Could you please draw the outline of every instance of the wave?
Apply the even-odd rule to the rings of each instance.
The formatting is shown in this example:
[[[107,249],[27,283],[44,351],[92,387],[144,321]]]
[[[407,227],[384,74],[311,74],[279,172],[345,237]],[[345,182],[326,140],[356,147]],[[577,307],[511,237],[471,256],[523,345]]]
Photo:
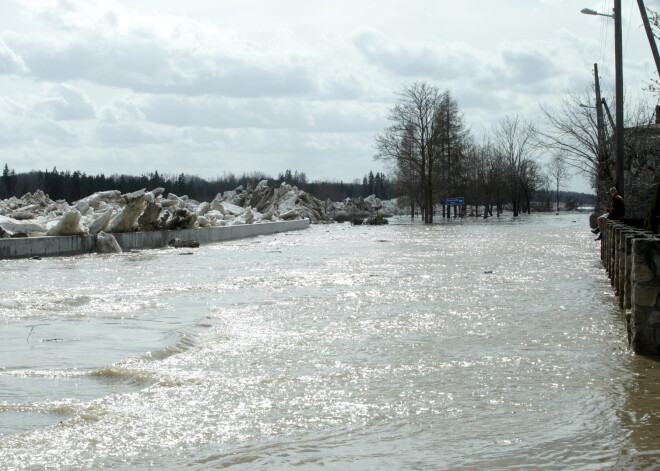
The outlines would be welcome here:
[[[158,368],[157,364],[174,355],[186,352],[198,345],[197,334],[191,331],[179,329],[171,334],[177,336],[177,340],[174,344],[166,346],[160,349],[144,353],[118,362],[89,373],[93,377],[116,380],[146,387],[153,384],[175,386],[197,382],[197,379],[185,378],[166,370]],[[198,327],[207,327],[206,324]]]

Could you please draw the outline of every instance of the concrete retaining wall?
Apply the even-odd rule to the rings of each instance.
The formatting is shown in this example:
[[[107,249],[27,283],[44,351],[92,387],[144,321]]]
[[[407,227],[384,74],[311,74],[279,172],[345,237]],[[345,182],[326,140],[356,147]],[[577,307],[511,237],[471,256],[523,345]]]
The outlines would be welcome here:
[[[245,225],[165,231],[118,233],[112,234],[115,238],[123,251],[158,248],[167,246],[169,241],[175,238],[186,240],[196,240],[201,244],[263,235],[308,228],[310,223],[309,219],[286,221]],[[8,259],[51,256],[65,256],[96,252],[96,241],[94,236],[58,236],[56,237],[45,237],[0,239],[0,259]]]
[[[617,221],[605,220],[601,248],[601,257],[617,296],[622,318],[627,327],[629,344],[635,353],[649,355],[660,355],[660,237]]]

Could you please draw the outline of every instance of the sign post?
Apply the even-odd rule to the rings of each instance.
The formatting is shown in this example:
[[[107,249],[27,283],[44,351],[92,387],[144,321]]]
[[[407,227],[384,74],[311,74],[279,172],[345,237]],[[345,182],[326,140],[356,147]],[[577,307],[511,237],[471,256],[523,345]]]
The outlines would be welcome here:
[[[450,198],[445,198],[445,203],[448,207],[448,217],[451,217],[451,206],[461,206],[465,204],[464,199],[464,197],[454,197]],[[454,215],[456,218],[456,208],[454,211]]]
[[[454,197],[450,198],[446,198],[445,203],[447,205],[463,205],[465,204],[464,199],[464,197]]]

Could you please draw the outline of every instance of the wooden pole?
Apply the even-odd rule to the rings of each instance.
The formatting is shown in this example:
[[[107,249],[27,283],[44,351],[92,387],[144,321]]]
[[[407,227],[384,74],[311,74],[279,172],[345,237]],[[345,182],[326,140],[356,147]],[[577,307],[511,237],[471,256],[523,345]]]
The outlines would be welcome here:
[[[657,71],[660,77],[660,58],[655,40],[655,37],[652,31],[651,27],[643,0],[637,0],[638,5],[642,18],[648,39],[652,52],[656,66]]]
[[[615,135],[616,143],[616,186],[619,193],[625,197],[624,166],[625,151],[624,146],[624,113],[623,104],[624,100],[623,95],[623,61],[622,38],[622,15],[621,0],[614,0],[615,40],[615,71],[616,107],[615,111],[616,121],[616,131]]]

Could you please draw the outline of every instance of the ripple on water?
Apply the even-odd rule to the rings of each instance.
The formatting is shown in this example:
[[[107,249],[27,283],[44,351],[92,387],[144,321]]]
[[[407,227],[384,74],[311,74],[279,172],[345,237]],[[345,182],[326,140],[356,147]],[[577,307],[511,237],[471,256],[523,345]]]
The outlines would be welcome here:
[[[624,333],[594,246],[589,245],[587,225],[576,227],[571,216],[424,226],[355,227],[346,225],[316,226],[298,233],[203,247],[185,262],[165,251],[103,259],[109,269],[67,297],[87,297],[86,303],[67,307],[110,335],[70,358],[71,365],[94,357],[95,348],[115,349],[121,358],[103,363],[81,378],[99,380],[138,378],[136,389],[83,396],[94,387],[86,383],[70,397],[80,398],[61,425],[34,428],[0,441],[0,464],[35,470],[57,458],[61,470],[93,465],[120,470],[154,466],[164,469],[283,469],[295,466],[354,469],[598,469],[631,463],[642,469],[657,462],[659,442],[653,431],[658,409],[647,404],[660,378],[654,365],[627,353]],[[68,262],[78,270],[65,269],[66,281],[54,283],[56,291],[98,261],[83,258]],[[163,333],[192,325],[204,325],[189,344],[165,337]],[[123,302],[133,308],[124,324],[102,324]],[[55,364],[43,366],[43,357],[36,354],[24,368],[58,372]],[[85,339],[82,323],[72,322],[67,337]],[[30,291],[19,283],[0,288],[9,293]],[[0,388],[15,377],[0,369]],[[14,415],[14,399],[5,397],[1,404]],[[25,402],[38,410],[40,400]],[[64,407],[69,397],[54,400]],[[101,294],[107,307],[95,302]],[[53,324],[59,313],[45,319]]]

